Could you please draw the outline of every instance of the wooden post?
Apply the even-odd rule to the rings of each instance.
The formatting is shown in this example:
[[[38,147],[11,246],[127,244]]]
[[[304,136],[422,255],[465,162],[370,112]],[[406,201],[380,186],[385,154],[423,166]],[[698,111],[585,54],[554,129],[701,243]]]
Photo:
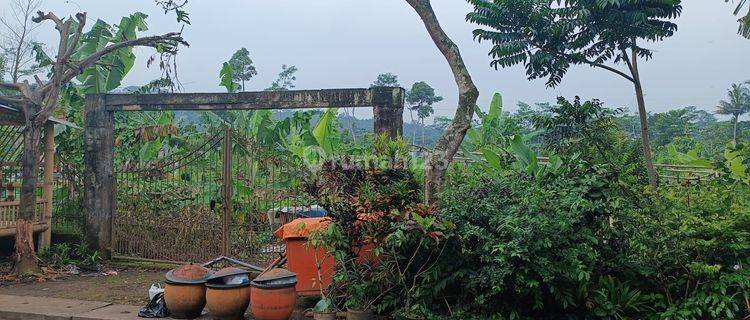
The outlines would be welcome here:
[[[51,122],[46,122],[44,129],[44,154],[43,191],[44,209],[42,213],[42,220],[46,226],[46,230],[41,233],[40,240],[40,244],[39,249],[41,250],[49,247],[51,243],[53,201],[53,189],[55,149],[54,130],[54,124]]]
[[[222,256],[228,256],[230,251],[230,227],[232,211],[232,166],[232,128],[226,128],[224,132],[223,150],[222,193],[222,243],[221,252]]]
[[[115,208],[114,141],[114,114],[106,109],[106,102],[105,95],[87,95],[85,107],[84,156],[84,198],[85,232],[87,242],[98,249],[103,256],[108,258],[111,254],[112,226],[112,220]]]
[[[374,119],[374,130],[375,134],[385,133],[392,139],[398,138],[402,135],[403,127],[404,90],[401,88],[385,87],[377,87],[372,89],[372,99]]]

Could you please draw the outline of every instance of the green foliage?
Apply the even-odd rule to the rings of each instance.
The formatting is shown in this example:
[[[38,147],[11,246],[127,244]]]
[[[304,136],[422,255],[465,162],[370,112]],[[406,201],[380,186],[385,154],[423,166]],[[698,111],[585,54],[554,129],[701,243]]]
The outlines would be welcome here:
[[[750,89],[744,84],[732,84],[732,87],[728,91],[728,100],[720,100],[716,113],[718,114],[731,115],[733,118],[734,127],[733,134],[733,140],[736,141],[737,133],[737,127],[740,116],[750,112]]]
[[[277,79],[272,82],[271,86],[265,89],[267,91],[286,91],[295,88],[296,75],[295,75],[298,69],[295,65],[289,66],[284,64],[280,73],[278,74]]]
[[[423,81],[421,81],[413,84],[410,90],[406,94],[406,102],[411,106],[410,109],[416,111],[419,118],[423,119],[431,115],[434,111],[432,105],[443,100],[442,96],[437,96],[434,89],[430,85]]]
[[[257,71],[254,65],[252,60],[249,55],[249,51],[243,47],[235,52],[232,56],[228,62],[234,72],[232,78],[233,80],[241,83],[241,90],[245,92],[245,81],[249,81],[253,76],[257,75]]]
[[[596,167],[592,168],[582,163],[568,162],[560,175],[540,183],[521,172],[509,172],[488,177],[477,167],[453,172],[450,185],[441,196],[442,201],[441,214],[457,226],[456,235],[460,241],[461,267],[454,272],[462,275],[454,281],[460,288],[451,289],[465,292],[471,301],[458,300],[455,304],[464,306],[478,316],[527,317],[544,316],[563,318],[567,315],[585,312],[585,304],[578,300],[579,288],[585,288],[593,278],[595,268],[606,251],[598,234],[607,228],[607,214],[613,212],[618,202],[608,199],[614,192],[605,185],[605,173]],[[502,299],[510,295],[515,299]]]
[[[396,75],[389,72],[390,73],[383,73],[378,75],[376,80],[371,84],[370,88],[377,87],[400,87],[400,85],[398,81],[398,77]]]
[[[332,155],[334,151],[340,142],[340,137],[338,127],[336,123],[336,115],[339,109],[335,108],[328,108],[323,114],[312,132],[318,144],[326,155]]]
[[[228,62],[224,62],[220,71],[219,76],[220,80],[219,85],[225,88],[229,93],[235,93],[240,86],[234,81],[235,77],[232,65]]]
[[[624,49],[634,49],[640,57],[650,58],[653,52],[639,45],[638,41],[659,41],[673,35],[678,26],[668,20],[678,17],[682,8],[679,0],[659,0],[637,1],[615,0],[610,1],[594,0],[572,0],[558,1],[554,0],[532,1],[504,0],[467,0],[475,9],[467,15],[467,20],[480,26],[473,34],[478,41],[488,41],[493,45],[489,55],[493,58],[491,65],[496,68],[524,64],[528,79],[547,78],[547,85],[552,86],[558,85],[571,65],[583,64],[595,66],[611,61],[616,63],[624,60]]]
[[[748,8],[748,12],[743,16],[738,19],[739,25],[738,30],[738,34],[750,40],[750,8]],[[740,0],[736,2],[736,6],[733,12],[734,16],[740,15],[743,9],[743,8],[747,6],[748,2],[747,0]],[[729,2],[729,0],[725,0],[725,2]]]
[[[415,216],[415,207],[420,201],[420,187],[408,169],[409,159],[400,157],[409,153],[404,141],[386,141],[378,138],[372,159],[362,161],[347,157],[326,160],[317,176],[311,177],[307,184],[308,192],[326,209],[331,220],[327,228],[312,237],[310,241],[314,246],[325,248],[332,254],[336,262],[333,283],[326,296],[336,299],[334,303],[341,309],[384,309],[383,301],[385,295],[403,287],[399,282],[397,286],[392,273],[386,270],[386,266],[392,266],[390,256],[385,254],[389,249],[398,250],[401,246],[388,246],[394,234],[407,225],[411,226],[408,230],[422,230],[433,227],[435,220],[426,216]],[[345,302],[338,297],[346,297]]]
[[[97,251],[90,248],[83,242],[73,245],[66,243],[55,244],[39,253],[38,257],[42,264],[58,268],[61,268],[69,265],[73,265],[86,268],[95,268],[102,262],[102,258]]]
[[[84,93],[106,93],[120,86],[124,77],[134,65],[135,57],[132,47],[123,47],[104,56],[99,63],[87,69],[77,78],[81,83]],[[81,43],[71,58],[82,60],[112,43],[118,42],[122,39],[135,39],[138,32],[142,32],[148,30],[146,22],[147,15],[138,12],[129,16],[123,17],[118,25],[114,27],[101,20],[97,20],[90,30],[81,36]]]

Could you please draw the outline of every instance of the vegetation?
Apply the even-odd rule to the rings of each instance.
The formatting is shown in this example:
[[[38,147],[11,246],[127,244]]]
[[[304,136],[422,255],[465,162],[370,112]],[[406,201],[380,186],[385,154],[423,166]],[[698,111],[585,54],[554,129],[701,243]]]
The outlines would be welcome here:
[[[425,123],[425,119],[434,113],[433,104],[442,101],[442,97],[435,94],[435,90],[428,84],[424,80],[413,84],[410,90],[406,94],[406,103],[409,104],[409,109],[412,120],[414,123],[413,112],[415,110],[421,123],[422,129],[422,145],[425,145],[425,136],[424,131]],[[412,144],[416,143],[414,137],[412,137]]]
[[[470,0],[474,10],[466,18],[481,27],[473,33],[479,41],[491,41],[492,66],[497,68],[523,64],[530,79],[546,78],[548,86],[557,86],[572,65],[587,65],[612,72],[633,83],[639,112],[634,116],[594,98],[560,97],[553,103],[519,103],[516,112],[508,112],[498,92],[485,109],[475,105],[479,93],[456,46],[441,28],[429,0],[406,0],[423,22],[428,33],[450,67],[459,90],[456,116],[438,118],[431,127],[424,123],[442,99],[426,81],[414,82],[404,99],[420,121],[411,124],[412,141],[373,135],[366,127],[372,124],[334,106],[321,110],[206,111],[198,115],[168,111],[117,113],[115,129],[118,223],[129,222],[119,233],[142,236],[164,248],[150,250],[162,255],[174,250],[166,239],[213,254],[219,228],[228,223],[231,255],[249,259],[275,254],[269,214],[292,208],[320,205],[327,211],[327,227],[310,237],[311,244],[330,253],[335,258],[335,276],[315,311],[364,310],[403,319],[740,319],[750,318],[750,135],[750,124],[741,118],[750,111],[749,84],[734,84],[715,111],[719,116],[732,116],[728,122],[692,105],[652,114],[646,111],[637,61],[653,56],[641,43],[669,38],[677,29],[672,20],[681,13],[680,1],[569,0],[555,1]],[[27,122],[22,220],[33,217],[36,177],[40,125],[53,113],[81,126],[85,96],[116,91],[142,94],[166,91],[176,86],[170,66],[179,45],[185,44],[179,33],[139,39],[138,34],[147,30],[145,14],[133,13],[114,26],[99,20],[86,32],[86,14],[64,19],[41,13],[35,20],[55,22],[63,42],[54,58],[45,54],[42,46],[31,46],[35,62],[20,68],[13,58],[0,60],[0,75],[11,75],[0,101],[21,108]],[[88,243],[60,243],[34,256],[30,232],[19,232],[17,268],[21,273],[37,266],[92,268],[104,261]],[[258,73],[247,49],[241,47],[218,71],[218,85],[230,93],[241,91]],[[155,47],[165,74],[141,87],[120,88],[135,62],[134,46]],[[62,128],[57,134],[58,152],[65,155],[71,167],[83,166],[83,133]],[[285,64],[267,91],[294,90],[297,67]],[[189,24],[184,2],[155,1],[180,22]],[[383,72],[370,87],[399,86],[397,75]],[[433,151],[424,157],[411,148],[420,129],[423,146],[434,140]],[[22,80],[33,70],[50,72],[34,86]],[[231,195],[231,208],[223,200]]]
[[[600,1],[590,0],[544,1],[469,0],[475,10],[467,15],[467,20],[483,27],[474,31],[474,37],[479,41],[490,41],[493,46],[489,54],[493,58],[491,65],[496,68],[524,63],[528,79],[547,78],[547,85],[553,87],[561,83],[563,77],[572,65],[586,65],[609,71],[631,82],[634,86],[639,115],[644,157],[651,186],[656,188],[657,178],[652,159],[642,82],[638,67],[638,59],[650,59],[654,53],[641,45],[647,41],[660,41],[673,35],[677,29],[677,25],[670,21],[680,15],[682,8],[680,0],[660,1]],[[628,69],[624,72],[609,64],[625,64]]]
[[[232,56],[228,62],[233,70],[233,80],[240,82],[240,87],[242,91],[246,91],[245,86],[245,81],[249,81],[253,76],[257,75],[257,71],[254,65],[252,60],[249,55],[249,51],[243,47],[235,52]]]
[[[721,100],[717,108],[716,114],[731,115],[733,118],[733,140],[736,144],[737,138],[737,126],[739,121],[739,117],[744,114],[750,113],[750,88],[749,88],[743,84],[733,84],[727,95],[729,100]]]

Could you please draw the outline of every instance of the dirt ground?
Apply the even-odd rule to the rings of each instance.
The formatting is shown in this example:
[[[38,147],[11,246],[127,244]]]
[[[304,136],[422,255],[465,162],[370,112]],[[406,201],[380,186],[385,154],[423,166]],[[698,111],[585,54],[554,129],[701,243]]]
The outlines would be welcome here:
[[[148,288],[154,283],[164,281],[164,270],[116,269],[117,275],[104,276],[100,275],[72,275],[64,278],[39,282],[33,280],[20,282],[0,283],[0,293],[10,295],[32,296],[62,298],[109,302],[117,304],[138,305],[145,305],[148,301]]]

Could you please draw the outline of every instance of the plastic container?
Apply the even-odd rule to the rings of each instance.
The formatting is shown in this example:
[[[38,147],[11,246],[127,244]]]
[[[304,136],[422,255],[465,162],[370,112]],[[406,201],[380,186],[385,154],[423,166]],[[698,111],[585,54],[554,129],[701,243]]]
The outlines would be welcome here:
[[[319,295],[322,287],[323,289],[327,288],[331,281],[333,275],[334,263],[333,257],[320,248],[314,248],[308,244],[308,238],[312,233],[327,227],[329,219],[325,218],[299,218],[281,227],[275,231],[275,235],[284,240],[286,247],[287,266],[290,271],[297,274],[297,281],[296,290],[299,295],[309,296],[314,295]],[[317,263],[321,263],[321,280],[318,279]]]

